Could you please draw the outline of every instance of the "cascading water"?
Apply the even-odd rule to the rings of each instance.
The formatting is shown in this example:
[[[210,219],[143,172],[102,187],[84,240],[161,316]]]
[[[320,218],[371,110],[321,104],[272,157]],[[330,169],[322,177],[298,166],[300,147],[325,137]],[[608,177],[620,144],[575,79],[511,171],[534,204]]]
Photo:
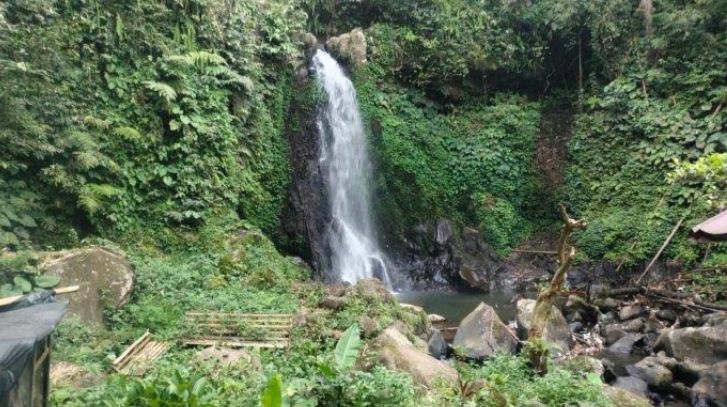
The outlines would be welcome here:
[[[321,137],[319,162],[328,190],[331,220],[327,230],[328,247],[330,251],[329,274],[336,280],[354,283],[362,278],[377,277],[388,286],[392,286],[386,260],[378,245],[372,218],[370,189],[372,166],[368,154],[368,148],[356,97],[355,88],[338,63],[326,51],[318,50],[312,60],[312,67],[327,97],[327,101],[320,112],[317,123]]]

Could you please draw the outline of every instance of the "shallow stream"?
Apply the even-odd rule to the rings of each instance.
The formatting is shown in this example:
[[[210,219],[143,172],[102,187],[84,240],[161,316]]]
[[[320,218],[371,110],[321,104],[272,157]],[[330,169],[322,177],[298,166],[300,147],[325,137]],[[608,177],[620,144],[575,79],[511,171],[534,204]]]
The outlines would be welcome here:
[[[441,315],[447,319],[445,326],[458,326],[461,320],[477,307],[481,301],[493,307],[502,321],[506,323],[516,318],[516,307],[515,303],[511,301],[515,294],[499,292],[482,293],[442,292],[420,291],[410,291],[406,292],[397,293],[397,297],[400,302],[421,306],[427,313]]]

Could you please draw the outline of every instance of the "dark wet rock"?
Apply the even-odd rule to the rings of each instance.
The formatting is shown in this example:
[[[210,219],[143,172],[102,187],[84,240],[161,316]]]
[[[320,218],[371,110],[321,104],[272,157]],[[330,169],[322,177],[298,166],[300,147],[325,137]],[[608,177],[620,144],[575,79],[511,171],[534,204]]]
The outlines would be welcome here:
[[[626,332],[640,332],[644,329],[645,323],[643,318],[637,318],[635,319],[629,320],[622,324],[623,328]]]
[[[656,357],[646,357],[627,369],[632,375],[638,377],[646,382],[650,386],[658,388],[664,388],[673,381],[673,376],[670,369],[660,363],[661,359]]]
[[[429,222],[418,225],[404,235],[404,245],[406,252],[400,260],[402,272],[409,276],[415,288],[422,289],[441,288],[470,289],[474,288],[489,291],[495,283],[504,281],[499,276],[503,269],[503,263],[494,249],[487,244],[476,229],[465,227],[459,232],[449,219],[440,219],[434,222]]]
[[[621,354],[630,354],[633,350],[635,344],[643,339],[645,335],[633,333],[627,333],[619,339],[608,348],[610,352]]]
[[[132,264],[121,254],[99,246],[93,246],[84,248],[49,253],[43,256],[40,267],[45,273],[58,276],[60,280],[59,287],[78,285],[79,290],[66,297],[69,302],[68,312],[76,316],[82,321],[94,325],[102,325],[104,321],[104,309],[121,307],[129,302],[135,285],[135,272]]]
[[[719,407],[727,407],[727,360],[717,363],[713,365],[701,372],[699,381],[692,387],[693,392],[697,394],[699,398],[712,403],[712,405]]]
[[[615,312],[612,311],[599,315],[599,322],[604,325],[611,324],[615,322],[617,322]]]
[[[569,324],[568,325],[570,331],[577,333],[582,331],[584,327],[582,323],[580,321],[576,321]]]
[[[383,365],[390,369],[408,373],[415,382],[429,388],[440,379],[453,385],[458,379],[458,374],[456,370],[445,362],[437,359],[418,349],[399,331],[390,327],[384,330],[376,339],[374,347]]]
[[[679,360],[689,360],[696,363],[709,365],[720,362],[727,359],[727,322],[716,326],[692,327],[676,329],[664,329],[658,338],[655,345],[656,350],[664,350],[669,355],[674,357]]]
[[[617,324],[606,325],[603,331],[603,335],[605,340],[605,344],[608,346],[613,344],[626,335],[626,332],[621,325]]]
[[[603,368],[604,368],[603,379],[608,383],[615,381],[618,376],[616,372],[616,366],[614,362],[607,358],[602,358],[601,361]]]
[[[638,304],[634,304],[630,305],[626,305],[621,308],[618,315],[620,320],[623,321],[629,320],[640,316],[644,314],[644,310],[642,306]]]
[[[664,308],[666,309],[661,309],[656,312],[656,317],[661,320],[665,321],[669,323],[672,323],[676,322],[677,318],[677,314],[672,309]]]
[[[613,298],[608,297],[606,298],[600,299],[595,302],[595,304],[601,311],[606,312],[615,310],[620,305],[619,301]]]
[[[453,343],[453,348],[462,351],[463,356],[474,359],[480,359],[488,357],[498,352],[511,353],[515,353],[518,341],[515,335],[499,318],[493,308],[486,304],[481,303],[477,308],[464,318],[457,330]]]
[[[446,322],[446,318],[440,315],[436,314],[428,314],[427,317],[428,322],[433,326],[437,327],[442,325]]]
[[[637,377],[629,376],[624,376],[617,378],[613,385],[617,387],[642,397],[648,397],[648,387],[647,383],[643,380]]]
[[[551,318],[547,323],[543,332],[543,339],[555,345],[552,349],[553,353],[560,353],[568,351],[571,338],[571,333],[567,323],[561,312],[554,306],[551,308]],[[523,340],[527,339],[536,302],[535,300],[525,299],[517,300],[517,326],[518,336]]]
[[[438,359],[441,359],[447,356],[448,350],[448,345],[445,340],[441,332],[436,328],[428,341],[428,350],[430,355]]]

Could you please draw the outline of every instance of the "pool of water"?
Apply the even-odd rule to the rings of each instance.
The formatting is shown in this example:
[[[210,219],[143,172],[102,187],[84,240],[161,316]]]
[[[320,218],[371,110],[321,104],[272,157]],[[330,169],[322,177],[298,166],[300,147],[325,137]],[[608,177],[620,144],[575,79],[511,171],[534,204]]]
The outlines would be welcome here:
[[[412,291],[398,293],[396,295],[400,302],[421,306],[427,313],[439,314],[447,319],[446,326],[457,326],[463,318],[478,306],[481,301],[493,307],[502,321],[506,323],[516,317],[516,304],[510,302],[515,294],[498,292],[484,293],[433,292]]]

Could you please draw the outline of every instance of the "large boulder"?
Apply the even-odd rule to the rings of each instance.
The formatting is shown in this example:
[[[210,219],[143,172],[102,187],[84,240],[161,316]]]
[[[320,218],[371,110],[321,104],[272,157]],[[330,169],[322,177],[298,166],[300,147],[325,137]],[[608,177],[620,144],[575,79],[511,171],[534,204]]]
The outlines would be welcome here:
[[[669,359],[650,356],[645,358],[628,368],[629,372],[643,380],[650,386],[658,388],[665,388],[672,382],[673,378],[671,370],[663,364],[663,360]]]
[[[105,307],[119,307],[125,305],[129,301],[133,291],[135,280],[135,275],[133,265],[121,255],[103,247],[92,246],[86,248],[50,253],[43,258],[40,267],[46,273],[58,276],[60,280],[59,286],[67,286],[76,285],[80,287],[78,291],[66,297],[69,301],[69,313],[77,316],[83,321],[90,324],[99,325],[103,323],[103,312]]]
[[[727,407],[727,360],[716,364],[700,372],[700,377],[696,384],[691,388],[698,399],[708,400],[714,405],[720,407]]]
[[[361,28],[357,28],[349,32],[331,38],[326,41],[326,48],[338,57],[343,59],[350,63],[353,67],[357,67],[366,63],[367,44],[365,36]]]
[[[489,357],[496,353],[515,353],[518,342],[516,335],[499,319],[494,309],[485,303],[481,303],[478,307],[463,319],[458,329],[453,342],[453,349],[463,352],[463,355],[469,358],[478,359]]]
[[[551,310],[550,318],[547,323],[543,332],[543,339],[556,346],[551,350],[558,353],[568,351],[571,338],[571,333],[567,321],[560,311],[554,305]],[[528,333],[531,326],[531,322],[536,303],[536,300],[526,299],[521,299],[517,301],[517,327],[520,338],[524,340],[528,338]]]
[[[688,360],[695,363],[709,365],[720,362],[727,359],[727,322],[714,326],[692,327],[677,329],[667,329],[663,330],[656,342],[655,348],[665,350],[669,355],[674,357],[679,360]]]
[[[392,327],[388,327],[376,338],[375,347],[382,363],[389,369],[405,372],[411,375],[415,382],[430,389],[439,380],[452,384],[457,382],[458,374],[456,370],[445,362],[437,359],[418,349],[400,332]]]

